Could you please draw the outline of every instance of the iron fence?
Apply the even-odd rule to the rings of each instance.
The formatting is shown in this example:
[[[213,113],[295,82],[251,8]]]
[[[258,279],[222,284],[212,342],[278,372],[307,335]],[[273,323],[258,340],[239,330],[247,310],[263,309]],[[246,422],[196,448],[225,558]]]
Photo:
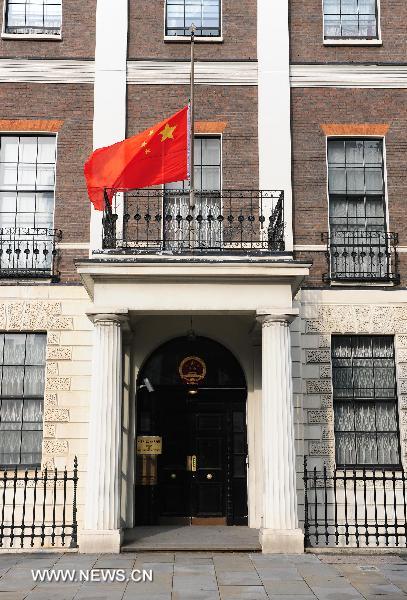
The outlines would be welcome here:
[[[311,471],[307,466],[307,458],[304,458],[304,530],[306,547],[323,546],[367,547],[371,546],[382,547],[407,547],[407,524],[406,479],[404,470],[378,468],[374,469],[356,469],[352,468],[334,469],[331,473],[325,465],[319,472],[315,466]]]
[[[193,205],[191,206],[189,193],[181,190],[147,190],[134,190],[130,193],[114,192],[112,206],[107,198],[103,221],[104,242],[102,247],[106,250],[118,250],[126,254],[167,252],[172,253],[272,253],[284,251],[284,195],[282,191],[241,191],[231,190],[196,192]]]
[[[62,231],[46,228],[0,228],[0,278],[50,278],[54,281],[59,280],[58,263],[58,251],[56,245],[62,236]]]
[[[0,548],[6,547],[12,548],[18,546],[22,548],[47,545],[77,548],[77,502],[78,462],[75,456],[72,472],[68,472],[66,468],[61,472],[56,469],[40,471],[38,467],[31,471],[19,471],[15,469],[10,472],[4,471],[0,476]]]
[[[379,281],[400,283],[400,276],[398,270],[398,255],[397,251],[398,241],[398,234],[381,231],[335,231],[330,234],[326,233],[322,234],[322,241],[327,242],[327,251],[328,273],[324,275],[324,281]]]

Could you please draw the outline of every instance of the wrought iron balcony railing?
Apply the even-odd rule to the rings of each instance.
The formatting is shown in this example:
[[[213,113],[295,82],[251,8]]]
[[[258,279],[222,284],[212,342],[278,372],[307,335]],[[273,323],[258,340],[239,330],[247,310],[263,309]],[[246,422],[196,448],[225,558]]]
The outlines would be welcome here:
[[[0,228],[0,278],[49,278],[53,281],[57,281],[60,277],[57,267],[58,251],[55,244],[61,239],[62,234],[60,230],[44,228]]]
[[[327,243],[327,251],[328,273],[323,276],[324,281],[383,282],[390,282],[399,283],[400,277],[398,270],[398,255],[397,251],[398,239],[398,234],[381,231],[335,231],[330,234],[326,233],[322,234],[322,240]]]
[[[282,191],[229,190],[196,192],[192,206],[188,192],[176,190],[136,190],[129,193],[117,192],[113,198],[112,207],[107,201],[103,221],[103,250],[115,250],[126,254],[147,253],[229,254],[277,253],[285,251],[284,232],[284,195]]]

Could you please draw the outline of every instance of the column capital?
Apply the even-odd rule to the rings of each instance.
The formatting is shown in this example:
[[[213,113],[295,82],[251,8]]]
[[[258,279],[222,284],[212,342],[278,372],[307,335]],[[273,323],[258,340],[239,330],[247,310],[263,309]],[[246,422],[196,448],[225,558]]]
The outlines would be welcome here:
[[[287,325],[291,324],[299,314],[299,310],[294,308],[288,309],[262,309],[257,311],[256,316],[256,320],[262,324],[265,328],[273,323],[283,323]]]
[[[103,309],[101,310],[89,311],[86,313],[88,317],[93,324],[99,324],[104,323],[113,325],[114,324],[120,325],[124,328],[129,327],[129,317],[127,309],[117,309],[115,310]]]

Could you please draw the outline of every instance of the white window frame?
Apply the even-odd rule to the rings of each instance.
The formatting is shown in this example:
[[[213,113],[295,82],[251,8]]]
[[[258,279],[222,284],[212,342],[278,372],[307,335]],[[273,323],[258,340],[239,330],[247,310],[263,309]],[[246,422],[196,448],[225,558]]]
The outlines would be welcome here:
[[[221,43],[224,41],[223,34],[223,0],[219,0],[220,6],[220,36],[195,36],[194,39],[195,43]],[[186,43],[190,42],[191,38],[190,36],[170,36],[166,35],[167,11],[167,0],[164,0],[164,8],[163,37],[165,42],[179,43],[180,42]]]
[[[380,46],[384,43],[382,42],[381,25],[381,11],[380,0],[376,0],[377,10],[377,38],[372,39],[360,38],[329,38],[325,39],[325,17],[324,4],[325,0],[322,0],[322,12],[323,20],[322,35],[322,39],[323,45],[328,46]]]
[[[1,143],[1,137],[22,137],[20,136],[30,137],[28,136],[36,137],[40,136],[53,137],[55,138],[55,174],[53,192],[54,197],[54,201],[52,217],[52,225],[51,229],[55,229],[55,219],[56,197],[57,166],[58,162],[58,132],[34,131],[0,131],[0,145]]]
[[[41,33],[35,34],[18,34],[10,33],[6,32],[6,22],[7,6],[8,0],[4,0],[3,5],[3,14],[1,34],[1,39],[20,40],[27,40],[50,41],[62,41],[63,13],[62,9],[60,30],[59,34],[53,34],[55,35]],[[64,1],[62,0],[62,7]]]
[[[330,205],[329,190],[329,173],[328,150],[328,142],[332,139],[353,139],[357,140],[364,139],[379,139],[382,141],[383,155],[383,177],[385,188],[384,198],[385,202],[386,234],[390,231],[388,185],[387,162],[386,139],[386,135],[360,135],[344,134],[342,135],[331,135],[325,136],[325,142],[326,146],[325,151],[326,176],[327,220],[327,229],[330,237],[331,233],[331,228],[329,214]],[[367,282],[364,285],[371,287],[394,287],[394,283],[390,282]],[[355,282],[335,281],[331,281],[330,286],[337,286],[341,287],[354,286]]]

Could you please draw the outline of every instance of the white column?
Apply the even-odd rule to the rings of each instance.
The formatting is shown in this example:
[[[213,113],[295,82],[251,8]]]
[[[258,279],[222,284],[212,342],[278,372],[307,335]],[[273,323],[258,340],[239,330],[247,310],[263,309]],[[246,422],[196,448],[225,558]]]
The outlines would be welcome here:
[[[107,146],[122,140],[126,137],[127,91],[127,53],[128,31],[128,0],[97,0],[96,17],[95,81],[94,88],[93,148],[95,149]],[[90,256],[93,250],[99,250],[102,246],[102,212],[96,211],[91,207]]]
[[[268,314],[258,317],[262,324],[262,386],[263,460],[263,517],[260,538],[264,553],[302,553],[304,549],[304,536],[298,525],[296,486],[295,449],[292,390],[290,339],[289,323],[295,316],[291,314],[277,315]]]
[[[293,248],[292,217],[292,183],[291,166],[292,162],[291,133],[290,53],[289,42],[289,7],[288,0],[257,0],[258,91],[259,170],[259,189],[284,189],[284,213],[286,249],[291,252]]]
[[[120,473],[122,383],[122,325],[125,317],[113,314],[99,314],[92,317],[94,324],[94,337],[92,374],[92,387],[89,430],[88,461],[85,502],[84,527],[79,536],[79,547],[81,552],[92,553],[103,552],[115,553],[120,552],[121,537],[120,520],[120,490],[119,485]]]

